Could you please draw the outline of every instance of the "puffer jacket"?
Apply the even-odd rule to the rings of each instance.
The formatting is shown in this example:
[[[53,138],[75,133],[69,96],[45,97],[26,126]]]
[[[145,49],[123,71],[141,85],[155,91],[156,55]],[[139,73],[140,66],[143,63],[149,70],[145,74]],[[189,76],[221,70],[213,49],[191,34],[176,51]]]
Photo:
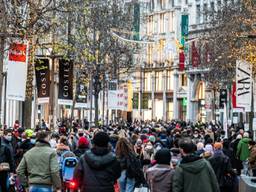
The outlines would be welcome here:
[[[156,164],[156,165],[150,168],[146,171],[146,179],[149,186],[151,192],[168,192],[172,191],[172,177],[174,172],[169,165]]]
[[[23,186],[32,185],[30,184],[46,185],[53,186],[56,188],[61,188],[61,181],[59,173],[59,165],[57,159],[57,155],[55,150],[51,148],[49,143],[44,141],[41,141],[36,143],[35,147],[34,147],[24,154],[24,155],[17,169],[17,174]],[[28,182],[27,180],[27,176],[25,175],[28,175]]]
[[[114,192],[114,184],[116,180],[120,177],[121,173],[121,169],[120,164],[117,160],[116,155],[107,148],[94,147],[90,150],[86,151],[84,155],[80,159],[74,173],[74,178],[76,182],[77,182],[81,192]]]

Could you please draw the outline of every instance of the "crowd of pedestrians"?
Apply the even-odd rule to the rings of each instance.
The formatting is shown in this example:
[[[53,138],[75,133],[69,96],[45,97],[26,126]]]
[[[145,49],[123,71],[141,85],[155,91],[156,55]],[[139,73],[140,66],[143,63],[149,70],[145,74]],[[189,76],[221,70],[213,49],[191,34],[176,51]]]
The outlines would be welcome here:
[[[137,121],[131,123],[124,122],[118,123],[112,123],[107,126],[93,127],[89,128],[87,124],[84,128],[75,122],[71,128],[62,124],[54,131],[48,129],[46,125],[34,129],[22,129],[17,121],[12,128],[6,128],[0,131],[0,192],[16,191],[21,192],[26,191],[35,192],[70,191],[93,192],[127,192],[140,191],[163,192],[238,192],[239,175],[244,174],[256,176],[256,145],[250,132],[246,132],[240,127],[231,126],[228,130],[228,138],[225,137],[225,133],[219,124],[207,123],[198,123],[194,124],[182,121],[160,122],[149,121],[145,122]]]

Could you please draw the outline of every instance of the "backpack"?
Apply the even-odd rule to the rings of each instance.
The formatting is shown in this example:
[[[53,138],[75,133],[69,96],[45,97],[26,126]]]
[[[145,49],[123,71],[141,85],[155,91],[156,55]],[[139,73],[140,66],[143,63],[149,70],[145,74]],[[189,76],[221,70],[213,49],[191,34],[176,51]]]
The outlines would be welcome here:
[[[129,154],[127,160],[127,166],[126,177],[130,178],[134,178],[137,185],[145,182],[144,176],[141,168],[141,164],[139,159],[134,155],[136,154]]]
[[[60,169],[61,177],[63,181],[64,182],[73,180],[73,174],[76,166],[78,162],[78,160],[74,154],[74,153],[70,151],[66,151],[62,153],[59,160],[60,165]]]

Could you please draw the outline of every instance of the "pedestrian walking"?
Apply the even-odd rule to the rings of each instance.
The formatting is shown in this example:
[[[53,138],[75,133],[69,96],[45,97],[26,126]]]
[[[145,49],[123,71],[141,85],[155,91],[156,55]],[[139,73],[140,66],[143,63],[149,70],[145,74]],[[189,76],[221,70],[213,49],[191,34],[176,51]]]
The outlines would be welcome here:
[[[149,186],[151,192],[171,192],[172,190],[172,177],[174,173],[174,171],[171,167],[170,165],[171,159],[171,154],[169,149],[165,148],[163,148],[156,152],[155,157],[156,163],[157,164],[152,167],[146,170],[146,179]]]
[[[143,177],[140,161],[136,156],[136,155],[130,142],[125,138],[121,137],[118,141],[116,147],[116,153],[117,157],[120,162],[122,171],[121,176],[118,180],[120,187],[120,191],[123,192],[133,192],[136,184],[138,185],[144,182]]]
[[[214,145],[214,155],[208,159],[216,175],[220,189],[221,192],[232,192],[235,181],[235,175],[232,169],[229,157],[224,154],[223,151],[223,146],[221,143],[217,142]]]
[[[9,173],[11,177],[12,176],[15,168],[14,163],[10,149],[6,146],[1,143],[1,138],[0,140],[0,191],[5,192],[9,192],[8,186],[7,185],[8,177]]]
[[[60,192],[61,186],[61,181],[59,173],[59,163],[58,165],[56,150],[52,149],[49,143],[50,137],[50,133],[46,131],[41,131],[37,133],[37,141],[35,147],[29,150],[23,157],[17,169],[17,174],[20,181],[22,185],[25,188],[29,187],[29,192],[53,192],[55,188],[59,192]]]
[[[219,188],[217,179],[215,174],[210,164],[207,160],[201,158],[194,154],[196,148],[195,146],[189,138],[185,138],[180,141],[179,146],[183,157],[181,161],[179,166],[176,167],[175,172],[173,176],[173,187],[172,185],[173,192],[219,192]]]
[[[243,134],[243,138],[239,141],[237,148],[237,150],[236,154],[238,157],[242,162],[243,166],[243,170],[244,174],[247,174],[248,172],[248,158],[250,154],[249,147],[249,142],[252,140],[249,138],[249,134],[250,133],[246,132]]]
[[[103,132],[99,132],[95,134],[93,140],[93,144],[92,149],[86,151],[84,155],[80,159],[78,165],[75,170],[74,174],[74,178],[76,183],[80,189],[81,192],[114,192],[114,185],[117,180],[121,174],[121,169],[120,164],[117,160],[115,154],[111,152],[111,148],[109,143],[110,139],[107,133]]]

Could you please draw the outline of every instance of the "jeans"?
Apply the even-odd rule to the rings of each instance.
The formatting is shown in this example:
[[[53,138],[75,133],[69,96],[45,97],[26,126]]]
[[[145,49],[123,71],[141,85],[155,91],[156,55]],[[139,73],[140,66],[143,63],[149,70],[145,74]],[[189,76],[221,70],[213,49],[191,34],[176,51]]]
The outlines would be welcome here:
[[[120,187],[120,192],[133,192],[135,187],[135,179],[133,178],[134,179],[128,178],[126,176],[126,170],[123,170],[121,174],[121,176],[118,180]]]
[[[0,192],[9,192],[7,181],[8,181],[8,173],[6,172],[0,172]]]
[[[53,190],[51,186],[41,185],[31,185],[29,189],[29,192],[53,192]]]

